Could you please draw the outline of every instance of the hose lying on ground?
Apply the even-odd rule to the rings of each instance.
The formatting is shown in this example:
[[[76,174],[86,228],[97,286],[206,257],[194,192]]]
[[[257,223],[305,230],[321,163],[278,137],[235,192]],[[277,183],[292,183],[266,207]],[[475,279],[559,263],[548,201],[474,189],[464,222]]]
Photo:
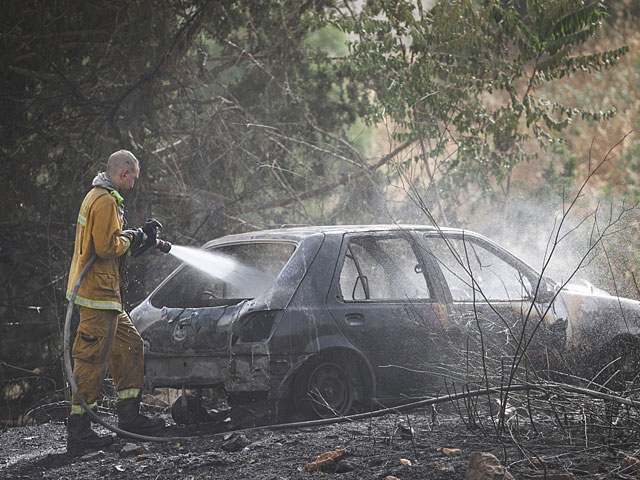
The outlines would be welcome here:
[[[542,382],[535,384],[517,384],[505,386],[484,388],[432,398],[417,401],[394,407],[358,414],[290,423],[267,425],[256,427],[235,429],[225,432],[216,432],[217,435],[234,431],[251,431],[263,429],[279,429],[326,425],[336,423],[366,419],[456,400],[478,396],[495,394],[505,392],[532,390],[554,390],[581,394],[635,408],[640,407],[640,403],[630,399],[567,384],[548,382]],[[66,372],[73,391],[76,395],[84,409],[92,420],[119,435],[143,441],[153,442],[184,441],[191,440],[195,437],[159,437],[142,435],[123,430],[108,423],[98,416],[88,405],[78,390],[72,371],[69,345],[71,321],[76,295],[86,274],[98,256],[94,254],[83,269],[69,299],[64,328],[64,360]],[[112,336],[103,348],[109,350],[112,342]]]

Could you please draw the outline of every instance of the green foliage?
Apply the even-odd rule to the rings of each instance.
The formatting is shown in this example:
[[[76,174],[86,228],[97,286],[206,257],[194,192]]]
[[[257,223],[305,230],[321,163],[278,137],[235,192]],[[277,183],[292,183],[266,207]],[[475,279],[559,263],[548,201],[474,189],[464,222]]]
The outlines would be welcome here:
[[[423,9],[422,4],[403,0],[371,0],[358,17],[334,16],[331,23],[358,38],[350,43],[351,55],[343,70],[361,82],[363,92],[374,91],[376,96],[369,104],[368,121],[375,124],[387,116],[398,126],[395,135],[398,140],[416,140],[422,137],[429,142],[428,157],[443,166],[442,173],[460,187],[473,183],[488,191],[492,190],[493,180],[501,181],[507,178],[516,164],[534,157],[525,151],[525,142],[534,138],[543,149],[558,142],[564,130],[576,116],[597,121],[608,119],[615,113],[614,109],[602,112],[583,109],[578,105],[567,105],[539,96],[538,91],[544,85],[579,72],[595,73],[614,66],[629,49],[625,46],[605,52],[581,53],[587,43],[595,34],[606,15],[603,2],[571,0],[543,1],[505,0],[501,1],[441,0],[430,10]]]

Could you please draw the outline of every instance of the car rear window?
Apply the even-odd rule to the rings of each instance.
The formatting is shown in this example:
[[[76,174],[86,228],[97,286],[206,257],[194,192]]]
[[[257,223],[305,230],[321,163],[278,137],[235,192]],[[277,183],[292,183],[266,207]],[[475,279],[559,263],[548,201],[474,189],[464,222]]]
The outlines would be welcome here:
[[[205,268],[201,265],[192,266],[185,263],[152,297],[150,302],[154,307],[187,308],[208,307],[222,305],[231,305],[245,299],[255,298],[272,285],[293,254],[296,248],[296,244],[281,242],[253,242],[218,247],[207,250],[219,259],[220,268]],[[233,268],[229,269],[229,262],[233,262]],[[211,263],[217,263],[214,258]]]

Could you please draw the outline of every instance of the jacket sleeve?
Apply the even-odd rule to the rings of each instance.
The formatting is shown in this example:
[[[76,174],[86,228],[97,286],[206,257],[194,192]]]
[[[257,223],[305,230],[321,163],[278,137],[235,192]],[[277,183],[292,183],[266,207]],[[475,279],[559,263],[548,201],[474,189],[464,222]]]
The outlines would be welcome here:
[[[107,259],[121,256],[125,254],[130,244],[128,237],[121,235],[121,225],[119,220],[116,202],[109,196],[102,196],[96,200],[96,204],[94,206],[92,228],[92,238],[96,253],[101,259]]]

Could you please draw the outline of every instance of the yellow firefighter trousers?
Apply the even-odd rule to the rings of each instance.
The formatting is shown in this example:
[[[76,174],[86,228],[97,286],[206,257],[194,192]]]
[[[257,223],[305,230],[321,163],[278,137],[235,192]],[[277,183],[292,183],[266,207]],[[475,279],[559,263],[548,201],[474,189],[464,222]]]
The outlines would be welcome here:
[[[80,318],[77,335],[73,345],[72,354],[74,361],[73,375],[80,393],[91,409],[96,404],[105,375],[107,366],[116,384],[119,400],[136,397],[142,388],[144,363],[143,348],[143,341],[128,315],[114,310],[100,310],[79,306]],[[84,411],[77,396],[73,393],[71,414],[80,414]]]

